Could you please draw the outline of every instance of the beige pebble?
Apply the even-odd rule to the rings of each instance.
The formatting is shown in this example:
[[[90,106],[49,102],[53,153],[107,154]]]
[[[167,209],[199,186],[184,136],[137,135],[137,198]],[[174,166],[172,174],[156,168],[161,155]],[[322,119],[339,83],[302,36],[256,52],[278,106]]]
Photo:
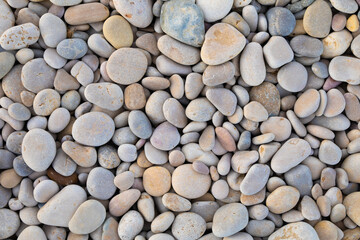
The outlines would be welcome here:
[[[68,8],[65,12],[64,18],[67,23],[73,25],[79,25],[83,24],[99,22],[105,20],[109,15],[109,11],[107,7],[100,3],[88,3],[84,4],[81,4],[74,6]]]
[[[273,191],[268,197],[266,201],[266,205],[269,209],[272,212],[276,214],[280,214],[288,211],[292,209],[297,203],[299,201],[300,195],[299,191],[295,188],[290,186],[281,186]]]
[[[301,95],[295,103],[294,107],[294,111],[298,117],[303,118],[305,118],[309,116],[315,112],[318,108],[320,103],[320,95],[318,91],[314,89],[308,89]]]
[[[327,117],[333,117],[338,115],[344,111],[346,103],[343,95],[339,90],[335,89],[332,89],[327,92],[327,100],[328,98],[326,109],[325,107],[324,116]]]
[[[248,119],[252,121],[258,122],[262,122],[268,119],[268,113],[267,111],[261,103],[255,101],[251,101],[251,102],[244,106],[244,116]]]

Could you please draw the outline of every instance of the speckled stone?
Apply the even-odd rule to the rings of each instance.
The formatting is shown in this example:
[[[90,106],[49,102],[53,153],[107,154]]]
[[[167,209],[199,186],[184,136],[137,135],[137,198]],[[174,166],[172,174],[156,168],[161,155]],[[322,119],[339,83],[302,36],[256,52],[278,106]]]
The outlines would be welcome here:
[[[83,115],[76,119],[73,125],[72,130],[72,135],[75,140],[80,143],[85,145],[94,146],[98,146],[102,145],[106,143],[111,139],[113,135],[115,130],[115,126],[114,122],[107,114],[100,112],[90,112],[92,113],[87,113]]]
[[[70,39],[65,39],[63,40],[57,45],[56,50],[59,55],[64,58],[72,60],[73,59],[77,59],[81,58],[85,55],[88,50],[88,47],[85,41],[79,38],[74,38]]]
[[[320,240],[315,230],[312,226],[307,223],[303,222],[297,222],[295,223],[291,223],[284,226],[273,233],[269,236],[268,240],[275,240],[280,239],[287,235],[292,236],[296,239],[301,240]]]
[[[295,17],[291,12],[291,11],[285,8],[281,7],[274,7],[267,11],[266,14],[269,26],[269,33],[273,36],[286,36],[290,35],[293,31],[295,27],[296,22]]]
[[[267,82],[263,82],[262,84],[258,86],[252,87],[249,93],[250,99],[252,101],[256,101],[262,104],[265,108],[270,116],[275,116],[279,114],[280,108],[280,95],[278,90],[275,86],[274,84]]]
[[[161,28],[165,33],[183,43],[188,44],[192,46],[197,47],[201,46],[204,40],[205,31],[204,20],[204,16],[202,11],[196,4],[191,1],[183,0],[177,0],[164,3],[161,10],[160,20]]]
[[[146,28],[151,23],[153,19],[152,6],[152,1],[150,0],[142,0],[133,2],[121,0],[115,0],[114,3],[116,10],[130,23],[134,26],[140,28]]]
[[[182,239],[186,240],[197,239],[199,238],[205,233],[206,229],[206,223],[204,219],[199,215],[195,213],[189,212],[184,212],[186,213],[181,213],[177,215],[172,225],[172,229],[171,230],[173,235],[178,239]]]
[[[32,23],[26,23],[16,26],[12,27],[3,32],[3,33],[0,38],[0,43],[1,47],[5,50],[15,50],[19,49],[24,48],[35,43],[36,43],[40,36],[40,32],[39,28]]]

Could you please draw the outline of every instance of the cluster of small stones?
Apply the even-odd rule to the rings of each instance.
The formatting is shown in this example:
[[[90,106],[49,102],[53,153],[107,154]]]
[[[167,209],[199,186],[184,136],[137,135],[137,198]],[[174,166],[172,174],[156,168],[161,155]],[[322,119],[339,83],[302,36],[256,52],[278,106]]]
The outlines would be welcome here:
[[[359,0],[72,0],[0,0],[0,235],[0,239],[39,240],[196,240],[358,240],[360,236],[360,61]]]

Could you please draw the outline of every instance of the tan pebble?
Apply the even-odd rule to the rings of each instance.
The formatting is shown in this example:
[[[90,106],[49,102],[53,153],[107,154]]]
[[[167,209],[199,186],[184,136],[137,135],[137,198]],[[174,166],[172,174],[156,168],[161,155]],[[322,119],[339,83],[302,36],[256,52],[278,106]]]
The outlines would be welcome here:
[[[162,167],[151,167],[147,169],[146,169],[143,175],[143,182],[145,190],[148,193],[152,196],[161,196],[170,190],[171,184],[171,176],[169,172],[166,168]]]
[[[339,234],[339,229],[341,233],[341,231],[336,225],[329,221],[325,220],[318,222],[314,227],[318,235],[321,240],[323,239],[332,240],[342,239],[341,235],[340,237]]]
[[[108,18],[107,18],[103,25],[103,33],[105,37],[105,38],[114,48],[118,49],[122,47],[129,47],[132,45],[133,41],[133,33],[130,25],[123,17],[118,15],[115,15]]]
[[[136,189],[130,189],[125,191],[124,191],[117,195],[112,198],[109,203],[109,210],[110,214],[117,217],[120,216],[124,215],[136,202],[139,199],[140,195],[140,191]]]
[[[303,118],[305,118],[309,116],[315,112],[318,108],[320,103],[320,95],[318,91],[314,89],[308,89],[301,95],[295,103],[294,107],[294,111],[298,117]]]
[[[141,109],[144,107],[145,107],[146,102],[146,98],[145,93],[143,86],[137,83],[135,83],[126,87],[124,92],[125,104],[126,107],[131,110]]]
[[[261,103],[254,101],[251,102],[244,106],[244,116],[248,119],[252,121],[258,122],[262,122],[268,119],[268,113],[267,111]]]
[[[356,153],[356,154],[349,155],[344,161],[342,164],[342,168],[346,171],[348,175],[349,181],[357,183],[360,183],[360,171],[359,173],[360,165],[360,153]]]
[[[324,116],[327,117],[333,117],[339,115],[345,108],[346,103],[343,95],[339,90],[335,89],[332,89],[327,92],[327,100],[328,98],[326,109],[325,107]]]
[[[86,4],[81,4],[74,6],[70,7],[65,11],[64,18],[67,23],[73,25],[79,25],[83,24],[99,22],[104,20],[109,16],[109,12],[108,8],[104,5],[100,3],[88,3]]]
[[[300,195],[299,191],[295,188],[290,186],[281,186],[273,191],[268,197],[266,201],[266,205],[269,209],[272,212],[276,214],[280,214],[288,211],[292,209],[297,203],[299,201]]]
[[[320,98],[320,102],[319,107],[315,113],[316,116],[322,116],[326,108],[328,100],[327,94],[322,88],[320,91],[319,89]]]
[[[152,54],[152,55],[157,56],[161,53],[160,52],[157,46],[157,40],[154,34],[150,33],[147,33],[141,36],[136,39],[135,44],[136,46],[145,50]]]
[[[360,104],[358,98],[353,94],[348,92],[344,94],[345,102],[346,102],[345,107],[345,113],[348,118],[352,121],[359,121],[360,119]]]
[[[315,125],[308,125],[306,128],[308,132],[314,136],[322,139],[326,139],[329,140],[334,139],[335,135],[334,132],[333,132],[330,130],[321,126]]]
[[[169,79],[170,83],[170,87],[169,87],[171,95],[176,99],[178,99],[182,98],[185,92],[185,87],[183,78],[179,75],[177,74],[173,74]]]
[[[358,31],[359,27],[359,20],[356,14],[351,15],[349,18],[348,18],[346,23],[346,27],[349,31],[354,32]]]
[[[7,169],[2,172],[0,176],[0,182],[1,186],[5,187],[6,188],[13,188],[19,184],[22,179],[22,177],[17,174],[14,169]]]
[[[146,88],[153,91],[166,89],[170,86],[170,82],[168,79],[161,77],[147,77],[142,80],[142,85]]]
[[[162,202],[166,208],[167,208],[172,211],[177,212],[182,212],[189,211],[191,208],[191,202],[185,198],[182,197],[174,193],[167,193],[162,196]]]
[[[250,206],[258,204],[264,201],[265,199],[266,188],[263,188],[262,190],[257,193],[253,195],[249,195],[241,194],[240,198],[240,202],[246,206]]]
[[[325,196],[319,196],[316,201],[319,208],[320,212],[323,217],[328,217],[330,215],[331,211],[331,202],[329,198]]]
[[[289,120],[283,117],[270,117],[269,119],[263,122],[260,126],[260,130],[262,134],[269,133],[273,133],[275,136],[274,140],[277,141],[283,141],[289,138],[291,133],[292,128]]]
[[[213,149],[215,145],[215,134],[214,127],[210,125],[206,127],[202,133],[199,139],[199,145],[203,151],[209,151]]]

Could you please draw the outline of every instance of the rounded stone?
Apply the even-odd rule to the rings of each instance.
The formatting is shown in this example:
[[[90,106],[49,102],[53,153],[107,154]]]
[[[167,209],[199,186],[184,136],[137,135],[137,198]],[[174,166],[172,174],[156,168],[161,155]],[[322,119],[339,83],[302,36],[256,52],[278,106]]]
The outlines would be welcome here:
[[[132,162],[136,160],[137,156],[137,150],[135,145],[131,144],[121,144],[118,149],[118,155],[122,161],[127,162]]]
[[[319,151],[318,155],[320,160],[325,163],[331,165],[335,165],[340,162],[342,155],[341,149],[333,142],[328,140],[323,140],[320,145]]]
[[[98,167],[94,168],[89,172],[86,184],[86,187],[90,195],[98,199],[102,200],[106,200],[111,198],[114,194],[116,190],[116,186],[114,184],[114,176],[112,172],[111,171],[101,167]],[[101,179],[101,181],[98,180]]]
[[[31,118],[31,114],[30,110],[23,105],[24,104],[18,103],[14,103],[10,105],[8,109],[8,112],[11,117],[19,121],[25,121]]]
[[[295,207],[298,202],[300,197],[300,193],[299,192],[296,188],[289,186],[281,186],[276,189],[267,197],[266,201],[266,205],[272,213],[279,214],[285,213],[286,212],[290,210],[294,207]]]
[[[262,122],[268,119],[268,113],[264,106],[260,103],[255,101],[251,101],[251,102],[244,106],[244,117],[248,119],[249,120],[256,122]]]
[[[329,35],[322,40],[324,50],[321,56],[324,58],[333,58],[337,56],[342,55],[349,47],[353,39],[351,33],[346,30],[342,30],[342,31],[329,33]]]
[[[6,239],[10,237],[16,233],[20,226],[20,220],[18,214],[15,212],[5,208],[1,208],[3,209],[0,209],[0,220],[2,223],[0,227],[0,238],[2,239]]]
[[[146,28],[151,23],[153,19],[152,8],[152,1],[150,0],[144,0],[133,2],[119,0],[115,0],[113,4],[118,12],[131,24],[136,27],[141,28]]]
[[[67,34],[67,31],[65,23],[57,16],[51,13],[46,13],[40,17],[39,26],[41,34],[41,35],[46,45],[51,48],[56,48],[59,43],[66,38]]]
[[[318,91],[314,89],[308,89],[301,95],[300,96],[295,103],[294,107],[294,111],[298,117],[303,118],[305,118],[316,112],[320,104],[320,95]]]
[[[106,215],[106,210],[104,206],[100,202],[96,200],[87,200],[81,204],[72,217],[69,223],[69,228],[72,233],[79,234],[88,234],[96,230],[104,222]]]
[[[169,191],[171,187],[171,176],[169,172],[166,168],[162,167],[151,167],[147,169],[146,169],[143,175],[143,184],[146,192],[150,194],[151,196],[158,197],[163,195]]]
[[[237,104],[237,98],[235,94],[231,91],[227,89],[223,88],[211,88],[206,91],[206,97],[223,115],[228,116],[232,116],[235,112]]]
[[[199,215],[195,213],[189,212],[185,212],[187,213],[181,213],[177,215],[172,225],[171,233],[178,239],[190,240],[194,239],[198,239],[205,233],[206,229],[206,223],[204,219]]]
[[[344,13],[350,14],[355,13],[358,9],[358,5],[356,1],[354,0],[330,0],[332,6],[337,10]]]
[[[263,48],[264,56],[267,63],[271,68],[278,68],[292,61],[294,57],[294,53],[290,46],[286,40],[286,39],[280,36],[272,36],[267,43]]]
[[[283,141],[289,138],[291,134],[292,129],[290,121],[286,118],[280,117],[270,117],[269,119],[263,122],[260,126],[260,130],[262,134],[271,133],[273,133],[275,136],[274,140],[277,141]]]
[[[240,185],[240,192],[246,195],[253,195],[259,192],[266,184],[269,178],[270,174],[270,167],[266,165],[262,164],[253,164],[249,169]]]
[[[72,60],[73,59],[77,59],[81,58],[85,55],[88,50],[88,47],[86,43],[83,39],[77,38],[72,38],[70,39],[65,39],[63,40],[57,45],[56,50],[59,55],[63,58]]]
[[[302,57],[319,57],[323,52],[324,48],[322,43],[319,39],[315,38],[305,35],[298,35],[291,39],[290,44],[291,47],[296,55]]]
[[[145,91],[143,86],[137,83],[135,83],[126,87],[124,93],[125,105],[128,109],[132,110],[141,109],[145,107],[146,101]]]
[[[280,7],[275,7],[271,8],[266,12],[266,16],[268,21],[269,27],[269,33],[273,36],[287,36],[291,34],[295,28],[296,22],[295,16],[293,15],[291,11],[286,8]]]
[[[226,1],[218,0],[212,0],[211,2],[206,0],[198,0],[196,3],[204,13],[204,20],[207,22],[214,22],[223,18],[229,13],[233,5],[234,1],[230,0],[224,0]]]
[[[44,89],[49,88],[53,88],[55,75],[56,74],[55,70],[47,65],[43,58],[37,58],[27,62],[23,67],[21,73],[21,81],[24,87],[28,90],[32,92],[37,93]]]
[[[152,127],[150,122],[146,115],[142,111],[138,110],[134,110],[130,112],[128,119],[128,123],[131,130],[137,137],[144,139],[149,139],[152,134]]]
[[[112,137],[114,135],[115,127],[114,121],[106,114],[101,112],[91,112],[83,115],[76,119],[73,125],[72,130],[72,135],[75,140],[80,143],[85,145],[92,146],[100,146],[108,142]]]
[[[349,155],[349,156],[345,158],[344,162],[342,163],[342,167],[346,172],[348,176],[350,182],[359,183],[360,183],[360,170],[359,172],[360,160],[359,162],[360,153],[356,153],[356,154]]]
[[[360,222],[360,209],[358,204],[356,203],[359,201],[360,197],[360,192],[353,192],[345,197],[343,203],[346,208],[347,214],[347,215],[352,221],[358,225]]]
[[[323,38],[327,36],[329,34],[331,25],[332,16],[332,12],[330,7],[328,3],[322,0],[317,0],[312,4],[306,8],[303,20],[303,23],[304,29],[308,35],[309,35],[316,38]],[[323,14],[319,14],[320,11]]]
[[[218,209],[215,213],[213,219],[212,231],[216,237],[228,237],[240,231],[246,227],[248,223],[248,213],[247,209],[243,204],[239,203],[231,203],[223,206]]]
[[[105,38],[114,48],[118,49],[124,47],[129,47],[132,45],[133,41],[133,33],[130,24],[121,16],[115,15],[110,17],[104,22],[103,27],[103,33],[105,37]]]
[[[118,236],[122,239],[130,239],[128,240],[133,239],[140,233],[143,228],[144,224],[144,220],[142,216],[139,212],[132,210],[128,212],[127,212],[121,219],[118,226]]]
[[[47,238],[44,232],[40,227],[36,226],[28,226],[20,233],[17,239],[20,240],[46,240]]]
[[[59,192],[59,188],[58,184],[54,181],[50,180],[44,180],[39,183],[38,183],[34,189],[33,194],[35,200],[40,203],[45,203],[52,197],[57,193]]]
[[[2,79],[12,68],[15,62],[15,58],[13,54],[6,52],[1,52],[0,55],[0,79]]]
[[[173,125],[178,128],[184,128],[188,122],[187,119],[184,108],[178,100],[174,98],[170,98],[166,100],[165,101],[163,105],[163,114],[167,121]]]
[[[244,48],[246,41],[244,36],[235,28],[229,24],[223,23],[217,23],[208,30],[205,35],[205,40],[201,49],[201,57],[202,61],[209,65],[216,65],[224,63],[238,55]]]
[[[115,196],[110,200],[109,205],[109,210],[110,214],[116,217],[124,215],[137,201],[139,198],[141,194],[139,190],[137,189],[130,189],[128,190],[122,191],[121,193]]]
[[[301,240],[320,240],[315,230],[310,224],[303,222],[298,222],[294,223],[291,223],[284,226],[273,233],[269,236],[268,240],[275,240],[283,238],[285,236],[292,236],[296,239]]]
[[[123,96],[123,92],[121,88],[116,84],[110,83],[94,83],[87,85],[84,92],[85,98],[90,102],[100,107],[108,110],[113,111],[119,110],[122,106],[124,101]]]
[[[189,199],[194,199],[202,196],[210,189],[211,181],[210,176],[201,174],[194,171],[191,164],[185,164],[176,168],[172,176],[172,186],[177,194]],[[191,188],[187,187],[190,185],[194,187]]]
[[[37,115],[42,116],[47,116],[51,115],[52,112],[60,106],[60,96],[58,92],[52,89],[44,89],[37,93],[34,99],[33,104],[34,111]]]
[[[360,83],[360,60],[356,58],[352,57],[342,56],[337,56],[330,61],[329,68],[329,73],[332,78],[337,81],[346,82],[352,85],[356,85]]]
[[[183,43],[196,47],[200,47],[204,40],[205,29],[204,22],[204,15],[201,9],[192,1],[177,0],[167,2],[162,5],[160,17],[160,22],[161,30],[165,32],[168,35]]]
[[[281,67],[277,75],[278,82],[281,87],[286,90],[290,92],[299,92],[304,89],[307,83],[308,78],[308,74],[306,68],[301,64],[295,61],[293,61]]]
[[[56,154],[56,147],[55,142],[53,138],[47,131],[37,128],[35,128],[26,133],[22,143],[22,155],[26,164],[33,170],[38,172],[45,171],[51,164]]]
[[[199,98],[192,100],[187,106],[185,112],[186,116],[191,120],[196,121],[208,121],[212,119],[212,117],[216,110],[214,106],[212,105],[208,99],[204,98]]]
[[[11,27],[4,31],[0,37],[0,43],[1,47],[5,50],[15,50],[24,48],[37,42],[40,36],[40,32],[39,28],[32,23],[28,22],[23,24]],[[4,19],[8,18],[6,15]]]
[[[344,111],[346,104],[346,102],[343,94],[337,89],[330,89],[327,93],[327,104],[323,114],[324,114],[325,117],[334,117],[338,115]]]
[[[278,114],[280,110],[280,95],[278,89],[271,83],[267,82],[263,82],[262,84],[258,86],[252,87],[249,93],[250,99],[251,101],[255,101],[261,103],[265,108],[270,116],[278,115]]]
[[[65,129],[68,124],[69,124],[71,116],[68,110],[64,108],[56,108],[51,114],[48,121],[48,128],[50,132],[54,133],[58,133]]]
[[[129,85],[133,83],[138,82],[144,75],[146,71],[147,67],[147,60],[145,54],[141,50],[132,48],[121,48],[112,53],[107,62],[106,67],[107,73],[112,80],[117,83],[125,85]]]
[[[180,135],[176,127],[173,126],[173,125],[168,122],[164,122],[156,127],[150,139],[151,144],[156,148],[160,150],[167,151],[171,150],[174,148],[179,144],[180,140]]]
[[[266,74],[266,70],[262,46],[258,43],[252,42],[247,44],[241,54],[240,61],[240,71],[242,79],[250,86],[257,86],[261,84],[265,80]]]

